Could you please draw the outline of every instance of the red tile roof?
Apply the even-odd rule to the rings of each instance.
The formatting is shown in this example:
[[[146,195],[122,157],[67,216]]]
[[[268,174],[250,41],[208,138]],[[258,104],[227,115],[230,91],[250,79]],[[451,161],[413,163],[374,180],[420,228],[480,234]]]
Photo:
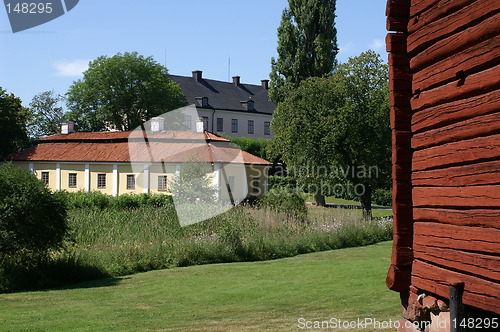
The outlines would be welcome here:
[[[130,131],[120,132],[75,132],[67,134],[58,134],[43,138],[40,140],[45,142],[60,141],[89,141],[94,140],[103,141],[108,140],[112,141],[125,140],[137,138],[142,138],[146,136],[150,139],[181,140],[192,140],[215,141],[222,141],[229,142],[230,140],[206,131],[202,133],[187,131],[165,131],[161,132],[139,131]]]
[[[229,140],[208,132],[203,133],[183,132],[148,133],[148,143],[143,139],[140,132],[105,132],[101,133],[71,133],[66,135],[58,134],[42,139],[40,144],[7,157],[6,160],[23,161],[114,162],[150,162],[183,163],[193,158],[202,162],[211,162],[238,163],[268,165],[268,161],[243,151],[231,144]]]

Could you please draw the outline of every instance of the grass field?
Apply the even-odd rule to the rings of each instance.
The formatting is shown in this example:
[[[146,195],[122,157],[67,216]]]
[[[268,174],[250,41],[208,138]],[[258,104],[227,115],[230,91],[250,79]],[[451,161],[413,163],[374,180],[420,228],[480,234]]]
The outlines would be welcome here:
[[[189,331],[298,330],[299,319],[303,317],[307,321],[338,319],[345,321],[372,318],[382,321],[399,319],[399,299],[397,293],[389,291],[385,285],[385,277],[390,262],[391,242],[385,242],[369,246],[329,251],[270,261],[203,265],[149,272],[77,285],[70,289],[0,295],[0,331]],[[376,330],[368,326],[363,331]]]

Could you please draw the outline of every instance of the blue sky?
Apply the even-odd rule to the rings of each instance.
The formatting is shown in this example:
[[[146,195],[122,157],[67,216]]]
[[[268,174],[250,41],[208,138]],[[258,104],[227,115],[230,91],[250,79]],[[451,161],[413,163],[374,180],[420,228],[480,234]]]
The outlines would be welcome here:
[[[258,84],[269,76],[271,57],[276,56],[277,36],[276,30],[279,25],[282,11],[287,6],[288,0],[102,0],[80,0],[77,6],[68,13],[45,24],[17,33],[12,33],[5,10],[0,7],[0,87],[20,97],[26,107],[36,93],[52,90],[60,94],[65,94],[73,81],[83,77],[82,73],[88,62],[100,56],[135,51],[145,56],[151,56],[160,63],[165,65],[171,74],[189,76],[192,70],[203,70],[203,77],[224,81],[230,76],[240,75],[243,83]],[[338,43],[340,47],[338,60],[342,62],[368,49],[378,51],[386,61],[384,41],[385,35],[385,10],[386,0],[337,0],[336,22]],[[231,61],[230,74],[228,68],[229,57]]]

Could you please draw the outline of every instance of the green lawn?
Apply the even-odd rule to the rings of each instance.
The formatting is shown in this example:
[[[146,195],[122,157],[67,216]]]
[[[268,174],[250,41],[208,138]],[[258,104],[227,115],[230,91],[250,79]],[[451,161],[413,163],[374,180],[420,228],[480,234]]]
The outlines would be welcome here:
[[[172,330],[185,331],[298,330],[298,319],[303,318],[310,321],[334,318],[351,321],[360,318],[374,318],[380,321],[389,320],[398,320],[400,315],[398,294],[387,289],[385,285],[385,277],[390,262],[391,242],[384,242],[375,245],[316,253],[270,261],[205,265],[148,272],[125,277],[82,284],[73,289],[7,294],[0,295],[0,331],[149,331]],[[363,331],[375,330],[367,328]]]
[[[378,205],[372,205],[372,215],[374,218],[381,217],[385,217],[392,216],[393,214],[391,207],[386,207]],[[359,201],[349,200],[339,198],[331,197],[325,197],[325,201],[329,204],[348,205],[357,206],[361,207],[361,203]],[[356,214],[362,215],[362,209],[356,209]],[[311,196],[306,198],[306,201],[312,201],[313,197]],[[373,207],[380,207],[384,209],[378,209]]]

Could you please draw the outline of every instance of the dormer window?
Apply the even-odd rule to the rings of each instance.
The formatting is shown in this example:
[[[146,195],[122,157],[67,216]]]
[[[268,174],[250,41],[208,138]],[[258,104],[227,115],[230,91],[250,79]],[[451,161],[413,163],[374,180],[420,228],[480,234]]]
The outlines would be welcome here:
[[[242,101],[240,102],[247,111],[252,111],[256,110],[254,108],[254,101],[250,99],[246,101]]]
[[[195,98],[201,107],[209,107],[208,98],[209,97],[197,97]]]

